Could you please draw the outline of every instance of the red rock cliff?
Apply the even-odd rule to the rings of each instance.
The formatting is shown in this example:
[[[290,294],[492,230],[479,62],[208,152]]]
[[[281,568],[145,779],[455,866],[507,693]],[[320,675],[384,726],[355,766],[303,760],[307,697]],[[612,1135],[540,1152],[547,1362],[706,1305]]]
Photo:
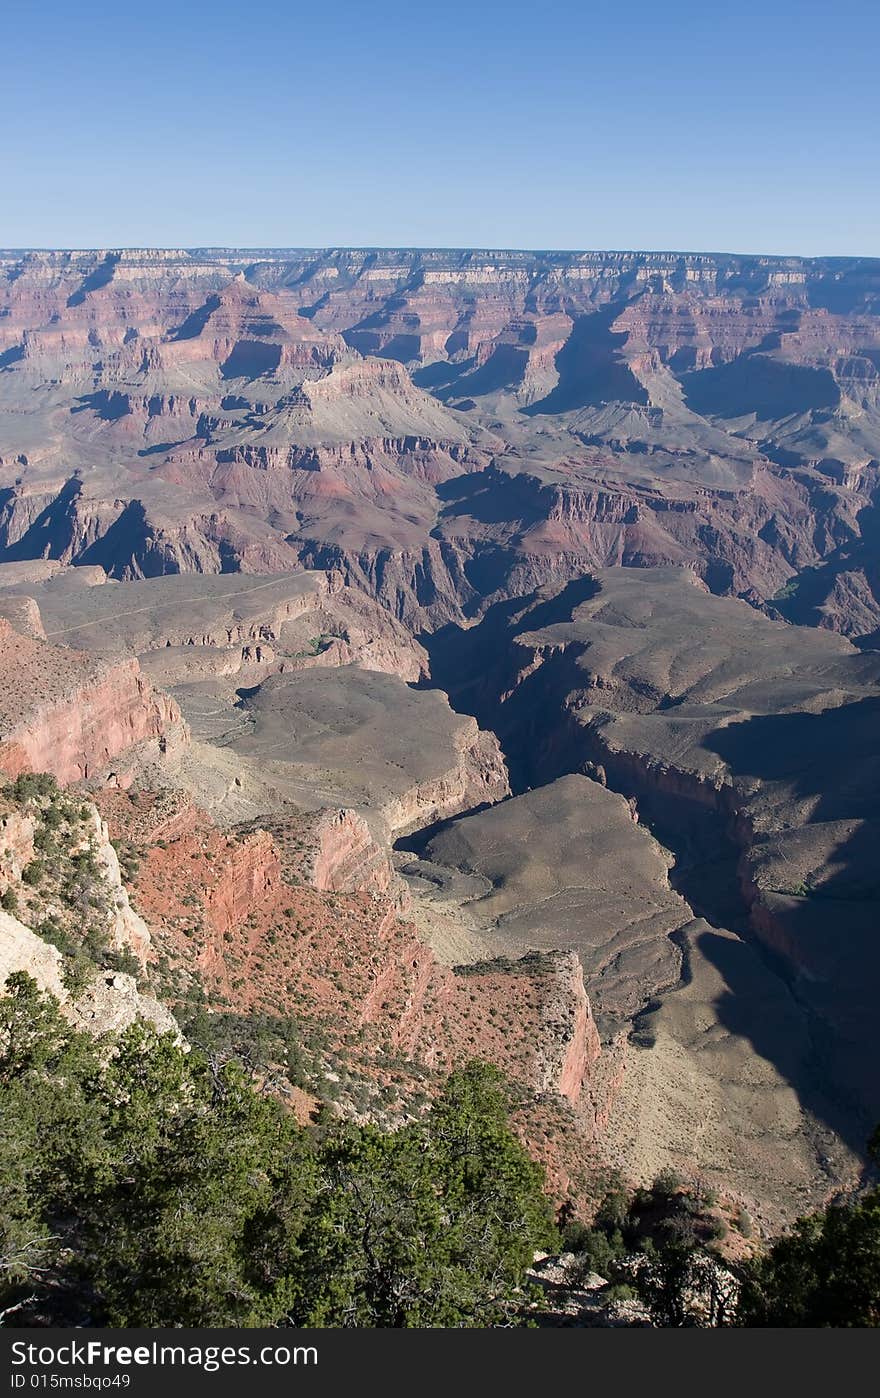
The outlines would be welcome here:
[[[135,658],[112,664],[19,633],[0,618],[0,769],[14,777],[25,771],[49,771],[61,784],[88,778],[134,744],[147,739],[162,739],[171,726],[182,722],[175,702],[152,686],[142,674]]]

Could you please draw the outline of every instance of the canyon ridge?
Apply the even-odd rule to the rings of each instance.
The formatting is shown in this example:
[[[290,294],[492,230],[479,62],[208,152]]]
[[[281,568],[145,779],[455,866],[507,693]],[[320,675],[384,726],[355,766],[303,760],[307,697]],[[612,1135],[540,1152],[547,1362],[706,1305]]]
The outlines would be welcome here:
[[[637,1185],[670,1168],[709,1182],[731,1215],[746,1209],[766,1235],[859,1183],[880,1104],[876,1065],[880,812],[880,261],[696,254],[314,249],[0,251],[0,773],[0,975],[27,969],[75,1023],[100,1032],[140,1017],[180,1034],[191,1012],[296,1018],[311,1048],[305,1081],[279,1087],[303,1121],[324,1105],[341,1117],[398,1126],[419,1117],[449,1068],[478,1056],[499,1065],[516,1089],[516,1130],[546,1171],[553,1197],[588,1211],[610,1171]]]

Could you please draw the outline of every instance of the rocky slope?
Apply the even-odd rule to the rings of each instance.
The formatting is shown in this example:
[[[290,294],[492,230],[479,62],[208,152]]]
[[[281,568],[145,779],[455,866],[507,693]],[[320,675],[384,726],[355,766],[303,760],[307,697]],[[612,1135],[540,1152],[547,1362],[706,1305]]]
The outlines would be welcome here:
[[[519,1129],[551,1167],[554,1190],[583,1192],[590,1140],[573,1119],[601,1050],[579,960],[572,953],[549,953],[481,962],[456,971],[439,965],[387,882],[365,826],[350,811],[273,819],[270,831],[251,827],[222,833],[194,806],[146,792],[109,790],[101,797],[102,810],[119,839],[132,842],[139,855],[134,894],[153,931],[153,978],[165,998],[184,1005],[196,984],[214,1011],[294,1015],[314,1054],[313,1090],[345,1113],[372,1116],[393,1124],[420,1110],[451,1065],[479,1055],[501,1065],[523,1093]]]
[[[474,814],[464,815],[413,841],[422,857],[401,867],[414,890],[427,881],[448,898],[455,898],[456,886],[447,882],[449,869],[468,877],[463,892],[466,913],[477,929],[491,932],[510,955],[537,948],[575,950],[579,956],[602,1031],[611,1038],[621,1025],[627,1026],[658,990],[679,982],[682,961],[673,935],[692,919],[688,904],[668,886],[669,857],[636,822],[634,811],[624,799],[581,775],[565,777]]]
[[[140,993],[133,975],[117,971],[99,972],[85,988],[72,995],[65,983],[61,953],[14,917],[0,909],[0,986],[5,986],[9,975],[25,973],[35,981],[40,989],[56,999],[65,1015],[75,1027],[97,1036],[118,1032],[139,1020],[150,1023],[161,1033],[171,1033],[179,1037],[176,1022],[168,1009],[152,996]]]
[[[140,974],[152,951],[149,928],[131,904],[108,828],[92,803],[65,794],[49,778],[21,778],[0,793],[0,988],[12,973],[25,972],[59,1001],[65,1014],[77,1026],[97,1035],[115,1031],[143,1018],[163,1032],[179,1032],[169,1009],[139,987],[132,968]]]
[[[788,1141],[807,1114],[824,1169],[847,1171],[845,1145],[859,1151],[880,1109],[872,1055],[874,1006],[880,970],[869,929],[875,923],[876,785],[874,733],[880,676],[877,660],[831,634],[769,621],[741,602],[713,597],[686,572],[614,570],[492,613],[454,646],[448,636],[437,642],[434,661],[456,704],[482,718],[491,710],[508,756],[515,790],[559,772],[581,772],[627,796],[676,853],[675,886],[716,929],[688,935],[687,990],[674,992],[658,1024],[673,1025],[678,1054],[701,1041],[690,1015],[712,1004],[718,1039],[739,1036],[741,1069],[754,1083],[754,1051],[792,1091]],[[733,1062],[718,1054],[720,1099],[729,1113]],[[766,1112],[754,1110],[757,1143],[772,1137]],[[481,656],[482,671],[468,670],[469,652]],[[773,1012],[759,1012],[765,996],[779,1003]]]
[[[238,765],[239,775],[248,771],[263,788],[261,815],[291,801],[307,809],[345,806],[360,811],[382,842],[406,830],[503,797],[509,791],[505,763],[493,735],[479,729],[474,719],[454,713],[440,692],[410,688],[394,675],[350,666],[296,669],[274,674],[240,694],[205,683],[177,687],[174,691],[196,736],[212,751],[205,759],[212,764],[219,745]],[[197,770],[179,776],[198,799],[197,787],[204,778]]]
[[[313,1085],[325,1096],[344,1080],[339,1110],[395,1121],[418,1111],[449,1066],[478,1054],[502,1063],[524,1093],[521,1130],[551,1166],[559,1193],[581,1188],[580,1136],[566,1142],[558,1122],[579,1101],[600,1049],[579,960],[561,952],[469,966],[467,976],[442,966],[405,916],[407,893],[393,869],[385,840],[392,831],[505,796],[507,773],[494,738],[451,710],[437,693],[412,690],[396,676],[345,664],[296,666],[298,627],[333,608],[352,622],[340,645],[362,647],[365,664],[383,655],[422,674],[421,651],[390,619],[378,627],[369,603],[346,592],[336,603],[332,578],[298,575],[242,588],[220,578],[194,579],[188,598],[162,582],[122,585],[52,569],[26,574],[13,565],[6,597],[29,607],[39,638],[4,627],[7,720],[3,753],[10,781],[0,799],[1,979],[23,969],[58,998],[73,1021],[99,1035],[143,1017],[164,1029],[175,1027],[166,1007],[192,995],[215,1010],[298,1015],[322,1042]],[[202,814],[176,781],[185,768],[200,786],[197,749],[222,755],[225,749],[168,740],[184,730],[175,701],[150,687],[130,654],[194,653],[187,675],[189,697],[217,680],[207,655],[275,644],[279,650],[248,694],[245,730],[256,735],[254,770],[272,766],[276,788],[253,788],[263,820],[223,833]],[[331,759],[364,808],[326,809],[320,801]],[[307,804],[294,807],[283,788],[286,768]],[[266,738],[260,747],[261,706],[269,694]],[[284,700],[275,726],[271,696],[280,686]],[[162,777],[153,793],[143,784],[150,773]],[[62,637],[99,652],[55,644]],[[235,756],[233,771],[245,771],[248,758]],[[95,792],[103,815],[83,793]],[[125,883],[134,881],[135,911]],[[246,674],[258,678],[259,656]]]
[[[282,852],[302,868],[305,881],[320,892],[335,893],[369,892],[379,895],[402,894],[387,848],[377,842],[364,819],[355,810],[340,808],[307,813],[298,818],[264,819],[263,823],[272,835]]]

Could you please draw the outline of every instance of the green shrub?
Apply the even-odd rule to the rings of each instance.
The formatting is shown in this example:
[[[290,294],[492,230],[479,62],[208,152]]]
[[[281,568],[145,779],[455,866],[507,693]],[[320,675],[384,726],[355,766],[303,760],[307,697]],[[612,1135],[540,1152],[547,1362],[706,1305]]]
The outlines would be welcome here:
[[[103,954],[103,965],[112,971],[128,973],[137,979],[142,973],[143,968],[138,958],[130,948],[124,948],[120,950],[109,950]]]
[[[669,1199],[679,1191],[683,1184],[683,1179],[673,1168],[665,1168],[655,1178],[652,1185],[652,1193],[657,1200]]]
[[[737,1212],[734,1221],[735,1226],[744,1238],[748,1239],[753,1236],[753,1223],[750,1213],[742,1206]]]
[[[16,1306],[16,1324],[113,1327],[292,1326],[462,1327],[515,1322],[527,1267],[536,1248],[557,1245],[541,1174],[510,1130],[502,1081],[493,1069],[474,1064],[453,1075],[425,1118],[391,1133],[329,1122],[318,1131],[301,1128],[277,1100],[254,1089],[238,1062],[189,1052],[140,1023],[116,1036],[112,1054],[72,1029],[28,975],[11,976],[0,1002],[0,1222],[0,1309]]]
[[[610,1190],[604,1195],[596,1215],[596,1225],[607,1231],[624,1227],[630,1217],[631,1197],[626,1190],[619,1186]]]
[[[18,803],[22,803],[39,798],[47,798],[54,799],[60,794],[57,782],[53,776],[47,773],[21,773],[14,782],[4,788],[4,796]]]
[[[65,987],[72,997],[76,998],[83,992],[93,979],[96,973],[96,968],[94,963],[80,953],[76,953],[64,960],[62,971],[62,980]]]
[[[607,1290],[602,1293],[603,1299],[609,1302],[620,1302],[633,1299],[636,1295],[634,1288],[627,1283],[615,1282],[609,1286]]]

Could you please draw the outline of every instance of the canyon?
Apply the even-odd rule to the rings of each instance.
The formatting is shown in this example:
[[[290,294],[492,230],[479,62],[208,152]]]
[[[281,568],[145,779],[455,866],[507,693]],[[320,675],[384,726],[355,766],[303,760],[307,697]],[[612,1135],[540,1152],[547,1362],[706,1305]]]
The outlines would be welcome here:
[[[0,924],[1,973],[37,966],[74,1016],[103,985],[155,1020],[199,993],[214,1013],[293,1015],[314,1037],[309,1092],[290,1095],[298,1113],[329,1099],[338,1113],[395,1125],[412,1118],[448,1067],[476,1055],[499,1064],[520,1092],[519,1131],[546,1168],[553,1194],[588,1207],[603,1169],[643,1183],[668,1166],[705,1179],[769,1231],[860,1181],[880,1099],[875,1063],[880,585],[876,512],[880,487],[880,261],[678,254],[396,250],[135,250],[0,253],[0,768],[8,783],[0,818],[0,890],[18,901]],[[66,908],[27,882],[47,797],[20,796],[31,773],[48,773],[89,809],[68,859],[89,848],[118,902],[107,946],[136,958],[137,974],[107,966],[77,995],[63,983],[64,955],[39,929]]]
[[[639,254],[548,254],[411,251],[248,252],[127,250],[101,253],[0,253],[0,548],[5,559],[48,558],[99,566],[120,579],[178,572],[280,572],[297,566],[333,568],[417,630],[475,614],[489,601],[616,564],[688,566],[717,591],[784,608],[788,617],[869,639],[879,626],[872,547],[880,436],[880,274],[875,261]]]

